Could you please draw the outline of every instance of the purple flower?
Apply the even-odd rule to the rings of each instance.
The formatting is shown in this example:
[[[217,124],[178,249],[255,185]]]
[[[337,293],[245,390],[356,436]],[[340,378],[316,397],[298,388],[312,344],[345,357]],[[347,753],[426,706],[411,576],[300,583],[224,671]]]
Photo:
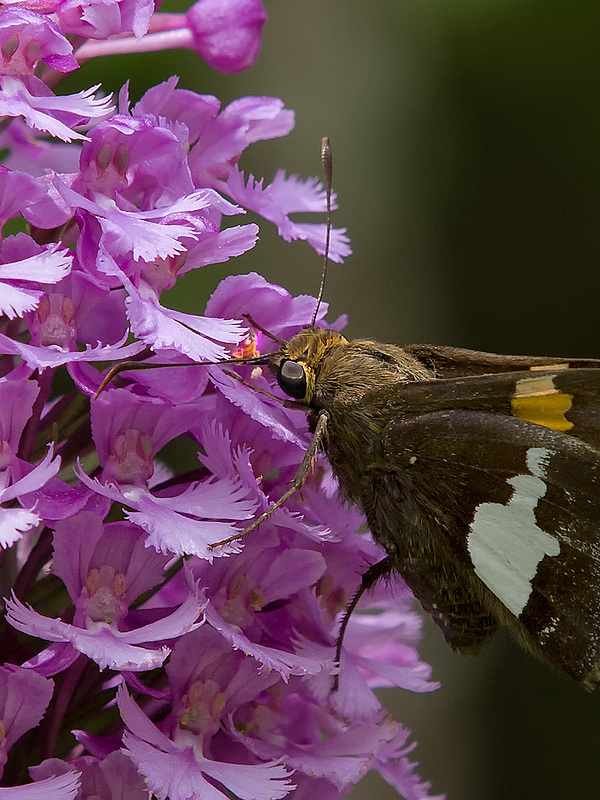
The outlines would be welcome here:
[[[257,59],[260,47],[262,29],[267,19],[261,0],[197,0],[187,12],[186,19],[192,34],[195,47],[204,60],[213,68],[224,73],[236,73],[251,67]]]
[[[226,179],[229,173],[235,166],[242,153],[251,143],[287,135],[294,126],[294,112],[285,108],[281,99],[270,97],[246,97],[233,101],[221,111],[217,98],[176,88],[178,81],[175,77],[150,89],[134,107],[133,112],[134,116],[162,118],[172,125],[176,123],[183,123],[187,129],[188,161],[195,186],[219,188],[223,185],[216,182],[217,178]]]
[[[231,717],[241,705],[250,703],[268,689],[278,678],[257,675],[252,659],[233,652],[219,636],[206,627],[205,632],[199,631],[184,638],[174,652],[167,668],[173,694],[171,712],[160,728],[154,726],[124,690],[119,692],[118,702],[127,726],[123,739],[125,750],[145,779],[152,792],[160,796],[168,796],[173,800],[186,800],[191,796],[229,797],[228,790],[244,800],[265,800],[284,797],[291,789],[289,773],[281,763],[254,758],[249,751],[242,761],[235,739],[227,734],[220,735],[222,720]]]
[[[0,313],[5,314],[12,319],[36,308],[44,296],[38,285],[56,283],[69,274],[72,258],[67,251],[57,245],[39,246],[23,233],[5,240],[0,247]],[[14,257],[20,255],[19,260],[3,261],[10,254]]]
[[[119,751],[114,751],[103,758],[91,756],[81,756],[68,763],[55,758],[46,759],[40,764],[29,769],[38,789],[54,776],[79,775],[81,797],[102,797],[110,798],[125,797],[129,800],[147,800],[148,794],[141,777],[130,760]],[[65,800],[69,796],[64,794],[58,800]],[[74,773],[73,768],[79,771]]]
[[[80,787],[79,778],[79,773],[72,769],[65,763],[65,772],[37,781],[33,784],[29,783],[8,788],[0,788],[0,797],[12,800],[74,800],[78,796]]]
[[[11,75],[32,76],[39,60],[56,70],[66,72],[76,69],[79,65],[72,53],[73,47],[48,16],[36,13],[20,6],[5,7],[0,14],[0,48],[2,55],[1,75]]]
[[[90,1],[83,4],[80,0],[64,0],[58,6],[60,21],[64,32],[75,33],[98,40],[84,42],[75,53],[80,63],[93,58],[119,53],[132,53],[185,47],[198,52],[212,68],[225,73],[239,72],[252,66],[258,56],[261,40],[262,28],[267,18],[260,0],[199,0],[185,14],[167,13],[155,13],[150,17],[153,7],[147,0],[116,0],[109,4]],[[134,36],[122,35],[130,29]],[[117,32],[121,35],[106,38]],[[109,13],[103,12],[108,4]]]
[[[21,357],[30,367],[42,370],[78,361],[90,362],[132,357],[143,348],[139,343],[125,344],[128,337],[124,292],[118,290],[108,293],[89,276],[79,271],[74,271],[66,278],[58,281],[53,285],[36,282],[37,290],[22,289],[19,296],[7,286],[6,296],[21,299],[21,310],[26,304],[35,305],[32,311],[24,314],[23,337],[27,329],[30,342],[20,341],[0,333],[0,353]],[[19,269],[30,263],[32,271],[31,278],[35,276],[36,259],[41,265],[41,275],[47,282],[52,276],[52,268],[60,275],[53,263],[60,257],[70,266],[72,258],[50,246],[37,255],[19,262]],[[81,344],[85,349],[78,349]],[[20,234],[16,238],[25,236]]]
[[[54,682],[30,670],[12,665],[10,668],[0,667],[0,776],[6,765],[12,747],[23,734],[39,725],[42,718],[52,697]],[[50,800],[74,800],[79,788],[79,773],[71,765],[61,762],[60,766],[47,770],[45,775],[41,775],[35,789],[29,784],[7,788],[0,788],[0,797],[27,800],[44,797]]]
[[[48,17],[20,7],[9,7],[0,11],[0,46],[2,54],[2,63],[0,67],[0,114],[9,117],[23,117],[28,126],[66,141],[86,138],[72,129],[111,112],[110,98],[100,98],[92,96],[97,86],[74,95],[59,97],[53,94],[44,81],[33,72],[41,60],[49,67],[60,72],[72,71],[78,67],[77,59],[73,56],[71,44]]]
[[[429,792],[431,785],[427,782],[423,782],[414,771],[417,765],[409,761],[407,757],[415,748],[415,743],[408,745],[409,732],[399,725],[397,733],[393,740],[386,744],[382,749],[375,763],[374,767],[388,783],[396,789],[400,795],[408,800],[444,800],[444,795],[433,795]]]
[[[79,162],[80,149],[78,145],[56,141],[43,137],[20,118],[13,118],[10,125],[0,132],[0,146],[8,153],[3,163],[5,167],[9,167],[12,171],[21,173],[24,180],[28,178],[30,183],[34,184],[30,176],[38,177],[41,181],[47,169],[68,173],[73,173],[77,171]]]
[[[152,491],[149,484],[154,472],[153,455],[166,443],[189,428],[194,416],[195,407],[191,404],[168,408],[157,399],[138,397],[123,390],[111,389],[93,405],[92,430],[103,472],[102,481],[89,479],[82,471],[78,473],[82,482],[91,490],[131,509],[125,512],[128,518],[148,532],[147,544],[164,553],[193,554],[206,558],[216,555],[226,555],[225,551],[211,551],[211,545],[239,533],[236,522],[249,519],[257,505],[252,495],[256,482],[254,476],[245,478],[238,473],[244,465],[245,453],[232,453],[226,437],[221,433],[219,446],[227,452],[226,468],[206,480],[187,483],[176,492]]]
[[[45,86],[34,77],[27,82],[12,76],[7,76],[1,79],[0,98],[0,115],[14,117],[22,116],[29,126],[65,141],[84,139],[84,134],[77,132],[73,128],[87,123],[96,118],[103,116],[111,110],[110,99],[98,98],[92,95],[97,87],[93,87],[66,98],[59,98],[46,91]]]
[[[0,748],[0,768],[4,768],[11,747],[25,732],[38,725],[52,697],[53,687],[53,681],[43,677],[32,671],[14,665],[11,669],[0,666],[0,713],[1,725]]]
[[[0,667],[0,763],[12,785],[20,752],[11,745],[28,730],[32,747],[26,759],[34,785],[0,789],[12,796],[147,796],[227,798],[342,797],[367,770],[376,769],[408,800],[427,797],[428,788],[414,774],[407,731],[384,712],[374,690],[385,685],[424,693],[438,687],[416,650],[421,628],[407,586],[398,578],[363,597],[347,628],[339,664],[335,662],[340,623],[366,566],[383,555],[364,528],[364,515],[339,503],[338,488],[327,461],[318,453],[304,486],[250,533],[246,529],[287,492],[309,443],[305,413],[282,403],[267,367],[234,361],[269,354],[313,318],[315,297],[294,296],[254,273],[222,279],[201,314],[171,308],[167,293],[190,270],[224,263],[253,248],[260,226],[243,220],[248,210],[274,226],[284,240],[302,239],[322,253],[327,232],[322,219],[327,195],[319,181],[278,172],[270,184],[238,169],[239,159],[251,144],[290,133],[295,115],[276,97],[244,97],[222,108],[217,98],[180,88],[172,77],[130,104],[127,86],[119,93],[119,113],[93,87],[70,97],[56,93],[62,74],[99,55],[187,45],[223,72],[247,68],[257,56],[266,15],[260,0],[200,0],[185,14],[158,14],[149,0],[34,0],[25,7],[12,3],[0,12],[0,113],[5,117],[0,146],[10,151],[0,170],[0,222],[28,232],[0,238],[0,526],[6,617],[4,650],[16,663]],[[345,229],[333,229],[331,259],[341,262],[350,251]],[[111,361],[136,359],[100,391]],[[322,303],[315,324],[341,329],[346,319],[326,322],[327,304]],[[67,732],[76,718],[79,749],[73,752]],[[186,453],[185,468],[171,453]]]
[[[40,389],[34,380],[29,380],[29,372],[19,367],[6,377],[0,379],[0,504],[0,547],[9,547],[21,539],[24,533],[36,527],[42,519],[35,494],[50,483],[60,468],[60,458],[54,457],[51,445],[42,461],[36,466],[18,457],[20,439],[33,410]]]
[[[292,222],[289,218],[289,213],[324,211],[326,207],[326,200],[324,188],[316,179],[301,181],[294,175],[287,177],[283,171],[278,171],[270,185],[264,188],[262,179],[257,182],[251,174],[245,183],[244,173],[232,169],[227,181],[227,191],[236,202],[258,213],[266,219],[276,224],[278,232],[285,241],[300,239],[307,240],[318,253],[324,254],[326,226],[322,224]],[[351,253],[349,242],[344,229],[332,229],[329,256],[332,261],[341,261]]]
[[[7,620],[19,630],[33,636],[65,644],[38,655],[32,663],[43,675],[52,675],[74,662],[80,652],[96,662],[101,669],[108,667],[114,670],[148,670],[161,666],[170,651],[168,647],[139,647],[143,643],[170,640],[195,629],[202,605],[192,593],[174,610],[162,609],[159,617],[148,609],[130,613],[130,606],[136,598],[161,581],[167,558],[143,546],[145,537],[142,530],[127,522],[115,522],[104,525],[96,514],[85,511],[55,526],[53,571],[63,580],[76,608],[72,624],[44,617],[13,598],[7,601]]]
[[[44,460],[21,478],[17,479],[9,486],[0,487],[0,547],[9,547],[21,538],[22,534],[36,527],[41,522],[41,516],[37,512],[34,503],[29,507],[25,501],[24,506],[12,507],[12,501],[19,499],[45,486],[54,475],[58,472],[60,464],[60,458],[53,458],[52,448],[50,448]]]
[[[5,166],[0,166],[0,220],[2,224],[9,220],[26,213],[39,202],[44,201],[44,193],[42,189],[34,179],[25,173],[7,169]]]
[[[60,27],[66,33],[87,38],[104,40],[111,36],[131,31],[137,39],[141,38],[148,30],[154,9],[154,3],[150,0],[111,0],[111,2],[101,2],[97,0],[60,0],[56,5],[56,11]]]
[[[169,205],[194,190],[180,132],[147,116],[134,116],[125,113],[113,115],[110,119],[94,128],[81,150],[80,167],[78,174],[70,186],[86,198],[94,199],[103,196],[115,201],[122,210],[146,210]],[[153,152],[153,158],[148,160],[148,152]]]
[[[38,383],[34,380],[30,380],[30,371],[20,367],[0,379],[0,469],[2,476],[2,486],[7,487],[16,479],[20,478],[22,474],[21,462],[18,456],[19,444],[24,429],[32,413],[34,403],[40,391]]]
[[[291,550],[282,546],[268,546],[262,541],[248,543],[238,558],[220,559],[213,565],[198,561],[191,570],[192,574],[206,590],[208,599],[205,615],[207,621],[233,647],[253,656],[261,665],[261,672],[276,670],[286,680],[293,674],[299,675],[316,674],[333,671],[332,654],[319,638],[316,642],[304,641],[300,653],[297,617],[305,612],[305,600],[297,595],[308,586],[315,585],[325,572],[327,564],[319,553],[300,547]],[[267,632],[262,621],[264,607],[282,605],[285,610]]]

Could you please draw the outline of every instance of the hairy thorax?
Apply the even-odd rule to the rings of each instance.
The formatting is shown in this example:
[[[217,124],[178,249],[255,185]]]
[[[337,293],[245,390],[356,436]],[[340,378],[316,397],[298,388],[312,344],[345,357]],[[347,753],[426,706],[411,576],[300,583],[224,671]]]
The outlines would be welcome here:
[[[307,328],[292,338],[275,357],[272,367],[275,371],[282,361],[290,360],[302,365],[305,371],[307,384],[305,397],[300,401],[307,407],[310,427],[312,431],[321,412],[328,412],[327,431],[324,438],[323,447],[348,499],[358,502],[363,492],[362,484],[370,471],[385,467],[381,447],[384,429],[391,420],[392,410],[386,414],[388,392],[392,394],[395,386],[400,383],[433,379],[434,375],[413,356],[398,347],[366,340],[347,341],[340,333],[319,328]]]

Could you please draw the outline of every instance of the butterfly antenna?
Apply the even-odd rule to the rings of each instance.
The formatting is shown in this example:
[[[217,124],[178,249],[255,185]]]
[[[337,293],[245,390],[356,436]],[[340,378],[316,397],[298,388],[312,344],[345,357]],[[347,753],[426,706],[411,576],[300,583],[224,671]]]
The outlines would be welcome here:
[[[225,364],[244,364],[267,365],[272,357],[276,355],[275,352],[262,355],[246,357],[225,359],[217,361],[178,363],[147,363],[140,361],[122,361],[113,366],[105,376],[96,393],[93,399],[97,400],[100,395],[107,386],[122,372],[143,369],[151,369],[188,367],[201,366],[205,367],[210,366],[221,366]],[[284,340],[277,339],[278,342],[284,343]],[[267,333],[268,337],[272,335]],[[248,317],[250,315],[242,315]]]
[[[326,226],[326,235],[324,257],[320,286],[315,309],[312,319],[311,326],[315,325],[324,292],[325,283],[329,257],[329,252],[331,233],[331,205],[332,183],[332,154],[329,139],[325,136],[321,142],[321,160],[325,183],[327,207]]]

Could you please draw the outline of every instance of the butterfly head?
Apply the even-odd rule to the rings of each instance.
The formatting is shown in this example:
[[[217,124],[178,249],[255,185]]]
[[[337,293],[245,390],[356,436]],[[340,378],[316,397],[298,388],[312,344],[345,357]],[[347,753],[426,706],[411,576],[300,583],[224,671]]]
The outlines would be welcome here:
[[[280,348],[271,361],[271,368],[281,389],[289,396],[309,407],[313,399],[319,371],[329,355],[348,346],[348,342],[341,334],[336,331],[311,326],[304,329],[293,337]]]

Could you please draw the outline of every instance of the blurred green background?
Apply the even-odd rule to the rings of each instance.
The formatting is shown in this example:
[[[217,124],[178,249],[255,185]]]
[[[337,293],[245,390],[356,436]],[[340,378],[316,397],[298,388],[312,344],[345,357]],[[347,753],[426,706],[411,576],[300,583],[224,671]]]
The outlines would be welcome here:
[[[297,112],[297,128],[286,139],[255,145],[244,154],[242,167],[269,179],[279,166],[303,176],[319,174],[319,138],[329,135],[334,151],[334,187],[340,196],[334,224],[348,226],[355,254],[342,266],[332,265],[325,294],[334,314],[349,313],[349,336],[366,336],[399,344],[423,341],[505,352],[570,356],[600,356],[599,314],[600,282],[598,209],[600,204],[600,3],[568,0],[264,0],[269,16],[259,63],[245,75],[223,77],[211,72],[193,54],[180,52],[126,57],[88,65],[69,81],[71,88],[101,81],[113,90],[130,77],[132,98],[137,100],[145,88],[176,72],[183,87],[218,95],[224,103],[244,94],[276,95]],[[474,660],[463,660],[446,649],[436,628],[427,622],[422,651],[443,686],[436,694],[415,696],[399,691],[382,692],[382,700],[415,734],[420,774],[451,800],[586,800],[600,795],[600,691],[591,696],[564,677],[524,656],[508,638],[500,635]],[[321,262],[303,242],[287,246],[266,229],[257,248],[234,265],[237,272],[256,270],[295,293],[317,292]],[[215,265],[185,279],[177,305],[200,311],[208,293],[233,266]],[[368,777],[351,797],[393,799],[397,794],[380,781]]]

